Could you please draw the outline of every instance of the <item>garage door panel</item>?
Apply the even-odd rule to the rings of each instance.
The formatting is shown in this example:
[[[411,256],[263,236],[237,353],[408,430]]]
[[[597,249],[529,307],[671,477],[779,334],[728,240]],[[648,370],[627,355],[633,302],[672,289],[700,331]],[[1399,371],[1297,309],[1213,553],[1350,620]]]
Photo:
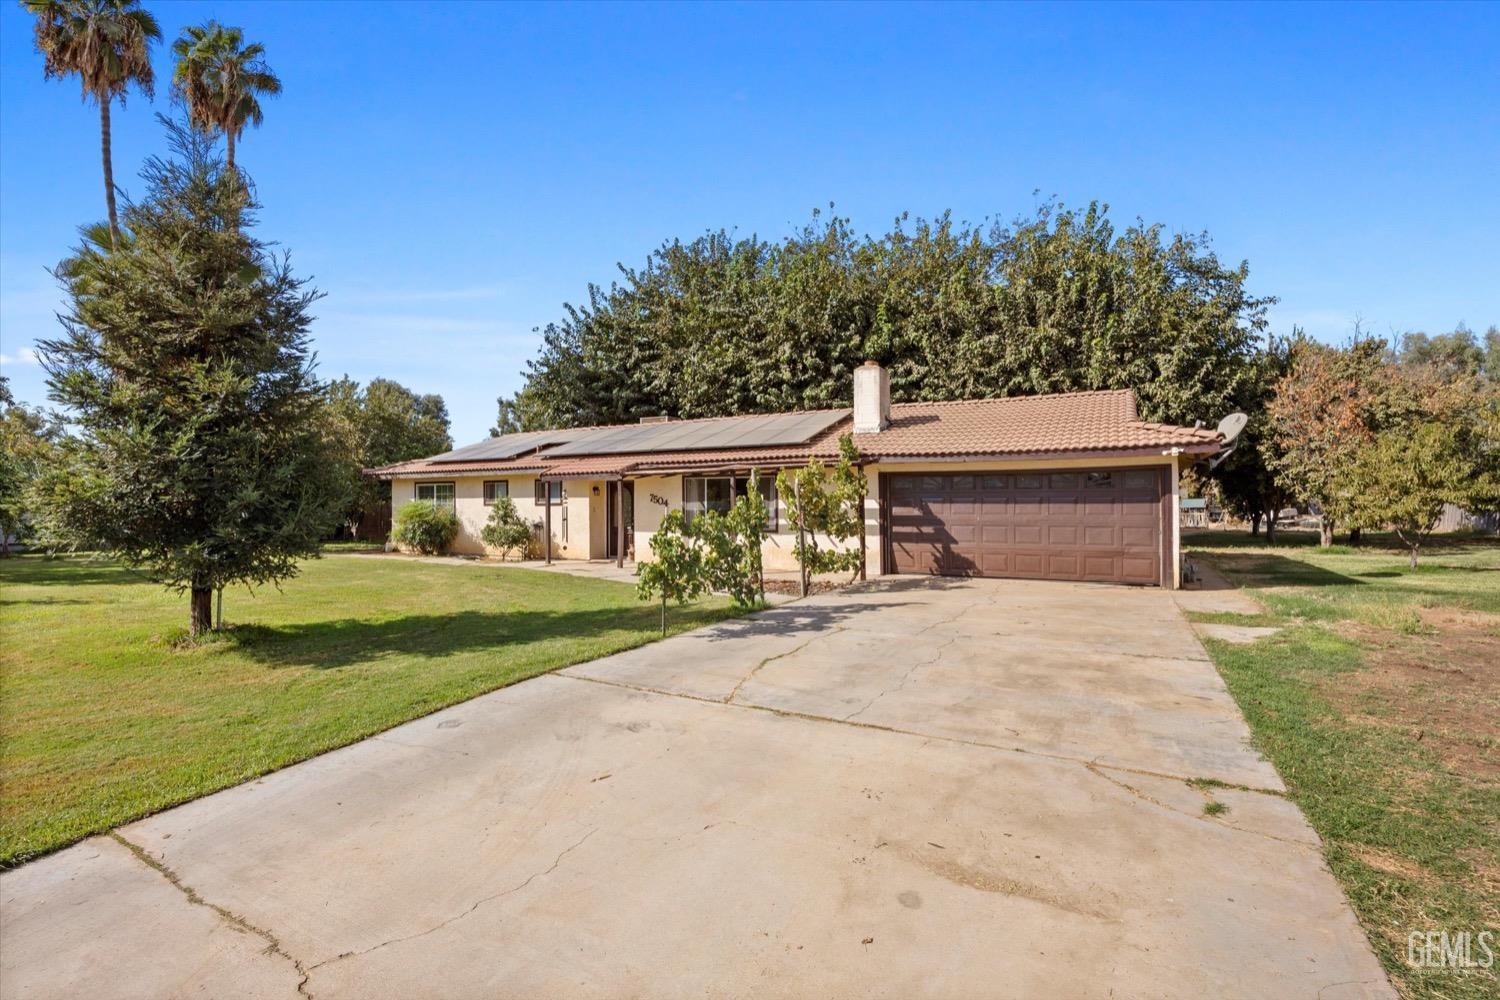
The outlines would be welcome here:
[[[1085,525],[1084,530],[1083,545],[1094,547],[1100,546],[1107,547],[1115,547],[1119,545],[1121,533],[1115,525]]]
[[[1163,478],[1159,469],[1116,469],[1047,473],[976,472],[972,474],[888,476],[889,524],[894,570],[906,572],[1108,581],[1159,584],[1161,569],[1161,510]]]

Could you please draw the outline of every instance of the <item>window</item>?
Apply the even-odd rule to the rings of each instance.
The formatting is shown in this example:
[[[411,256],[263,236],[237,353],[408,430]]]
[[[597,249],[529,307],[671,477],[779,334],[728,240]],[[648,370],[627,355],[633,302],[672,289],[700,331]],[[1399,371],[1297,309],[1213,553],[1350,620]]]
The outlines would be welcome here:
[[[483,486],[483,503],[487,506],[493,505],[497,499],[509,497],[508,481],[504,480],[484,481]]]
[[[1086,474],[1086,480],[1088,488],[1108,489],[1114,487],[1113,474],[1109,472],[1091,472]]]
[[[417,482],[415,486],[414,497],[416,501],[433,503],[434,507],[441,506],[453,510],[455,506],[455,484],[451,482]]]
[[[537,506],[560,505],[563,500],[562,485],[561,481],[546,482],[540,479],[535,481],[534,501]]]
[[[747,477],[694,477],[684,477],[684,517],[689,524],[697,514],[710,510],[726,514],[732,506],[731,491],[736,498],[748,492],[750,481]],[[768,516],[766,531],[773,533],[779,529],[779,511],[774,477],[762,475],[758,480],[759,491],[766,504]]]

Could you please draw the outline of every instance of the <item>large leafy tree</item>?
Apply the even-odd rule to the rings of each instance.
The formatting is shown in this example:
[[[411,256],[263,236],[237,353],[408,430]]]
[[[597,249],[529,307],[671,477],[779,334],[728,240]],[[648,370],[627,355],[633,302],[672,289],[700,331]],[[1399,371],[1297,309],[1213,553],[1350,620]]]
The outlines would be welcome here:
[[[520,426],[613,423],[655,414],[690,417],[848,405],[854,368],[869,357],[888,366],[896,401],[979,398],[1053,391],[1127,387],[1137,389],[1143,417],[1169,421],[1218,420],[1255,379],[1254,359],[1269,301],[1246,291],[1247,268],[1221,264],[1204,236],[1166,236],[1160,227],[1138,225],[1117,232],[1103,206],[1079,212],[1048,205],[1011,225],[964,226],[945,216],[932,221],[900,219],[881,237],[860,237],[844,219],[816,214],[811,223],[778,242],[717,232],[660,246],[639,269],[623,267],[612,286],[591,286],[585,301],[542,330],[543,346],[509,412]]]
[[[1266,458],[1280,485],[1300,500],[1319,506],[1322,517],[1322,545],[1332,545],[1334,525],[1348,521],[1352,488],[1348,473],[1360,449],[1366,446],[1382,428],[1386,397],[1385,341],[1357,336],[1349,345],[1339,348],[1304,339],[1293,346],[1288,371],[1276,382],[1267,405],[1267,428],[1271,449]]]
[[[200,135],[169,123],[174,156],[149,161],[142,175],[148,193],[123,209],[127,238],[117,250],[102,253],[86,237],[76,256],[55,270],[67,298],[61,336],[38,345],[53,399],[67,408],[79,435],[43,480],[42,531],[53,543],[107,551],[166,586],[190,594],[190,625],[194,634],[210,626],[212,591],[228,584],[278,582],[296,574],[298,559],[316,555],[320,541],[337,522],[348,488],[308,343],[309,307],[319,295],[293,274],[288,261],[248,234],[254,220],[247,187],[227,171]]]
[[[227,165],[232,174],[236,170],[235,155],[237,142],[247,124],[259,128],[264,118],[260,98],[281,94],[281,82],[264,61],[264,46],[258,43],[245,45],[241,28],[223,26],[214,20],[203,25],[186,27],[171,48],[177,60],[173,77],[173,90],[185,101],[192,125],[206,132],[222,132],[226,139]]]
[[[79,75],[84,99],[97,102],[100,114],[101,148],[109,227],[113,242],[119,242],[119,227],[111,152],[111,104],[117,100],[124,106],[127,90],[133,84],[149,97],[153,94],[154,76],[150,60],[150,44],[161,39],[161,31],[153,15],[135,0],[23,0],[24,8],[35,17],[35,45],[44,57],[44,74],[47,78]]]
[[[11,539],[22,537],[29,528],[29,503],[32,486],[52,459],[64,432],[60,421],[40,410],[16,402],[12,396],[7,379],[0,375],[0,554],[9,555]]]
[[[345,451],[345,467],[350,477],[351,496],[344,520],[353,533],[363,513],[374,509],[390,497],[390,483],[362,476],[362,470],[433,455],[451,450],[450,420],[444,399],[438,394],[419,394],[392,380],[376,378],[364,386],[346,376],[329,384],[327,392],[329,406],[337,423]]]

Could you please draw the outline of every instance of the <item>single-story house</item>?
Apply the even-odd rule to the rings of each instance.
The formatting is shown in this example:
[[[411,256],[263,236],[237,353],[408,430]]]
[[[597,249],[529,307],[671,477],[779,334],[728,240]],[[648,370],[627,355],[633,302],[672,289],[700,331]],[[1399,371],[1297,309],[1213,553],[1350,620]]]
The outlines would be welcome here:
[[[461,522],[455,551],[483,554],[480,532],[496,497],[509,496],[523,517],[543,523],[549,559],[649,559],[649,539],[668,510],[682,510],[689,519],[703,510],[726,510],[757,469],[772,515],[763,550],[767,569],[794,569],[795,533],[775,500],[775,471],[806,464],[810,456],[835,462],[841,436],[850,433],[871,488],[865,506],[867,568],[870,575],[911,573],[1081,580],[1176,587],[1180,581],[1178,481],[1182,470],[1220,451],[1223,438],[1212,430],[1141,421],[1129,389],[947,402],[891,404],[888,372],[869,361],[854,372],[853,408],[686,420],[645,419],[638,424],[535,431],[498,436],[451,452],[369,471],[392,482],[393,510],[417,501],[451,505]]]

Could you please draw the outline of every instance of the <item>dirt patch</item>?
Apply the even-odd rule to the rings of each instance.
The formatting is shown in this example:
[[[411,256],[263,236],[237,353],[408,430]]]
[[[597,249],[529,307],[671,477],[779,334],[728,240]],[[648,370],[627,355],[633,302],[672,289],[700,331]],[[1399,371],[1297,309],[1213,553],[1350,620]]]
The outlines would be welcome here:
[[[1500,616],[1448,609],[1422,610],[1421,617],[1430,634],[1401,635],[1365,624],[1344,621],[1339,628],[1340,633],[1356,641],[1366,650],[1366,668],[1328,680],[1324,693],[1347,715],[1362,722],[1404,730],[1408,737],[1432,749],[1450,773],[1484,783],[1500,783],[1500,641],[1493,632]]]
[[[769,593],[792,595],[798,595],[800,591],[797,581],[793,580],[766,580],[764,589]],[[809,595],[834,592],[843,589],[848,583],[842,582],[813,580],[809,587]]]
[[[1430,873],[1409,859],[1382,849],[1347,842],[1344,846],[1351,855],[1364,864],[1382,873],[1413,881],[1428,881],[1431,877]]]

